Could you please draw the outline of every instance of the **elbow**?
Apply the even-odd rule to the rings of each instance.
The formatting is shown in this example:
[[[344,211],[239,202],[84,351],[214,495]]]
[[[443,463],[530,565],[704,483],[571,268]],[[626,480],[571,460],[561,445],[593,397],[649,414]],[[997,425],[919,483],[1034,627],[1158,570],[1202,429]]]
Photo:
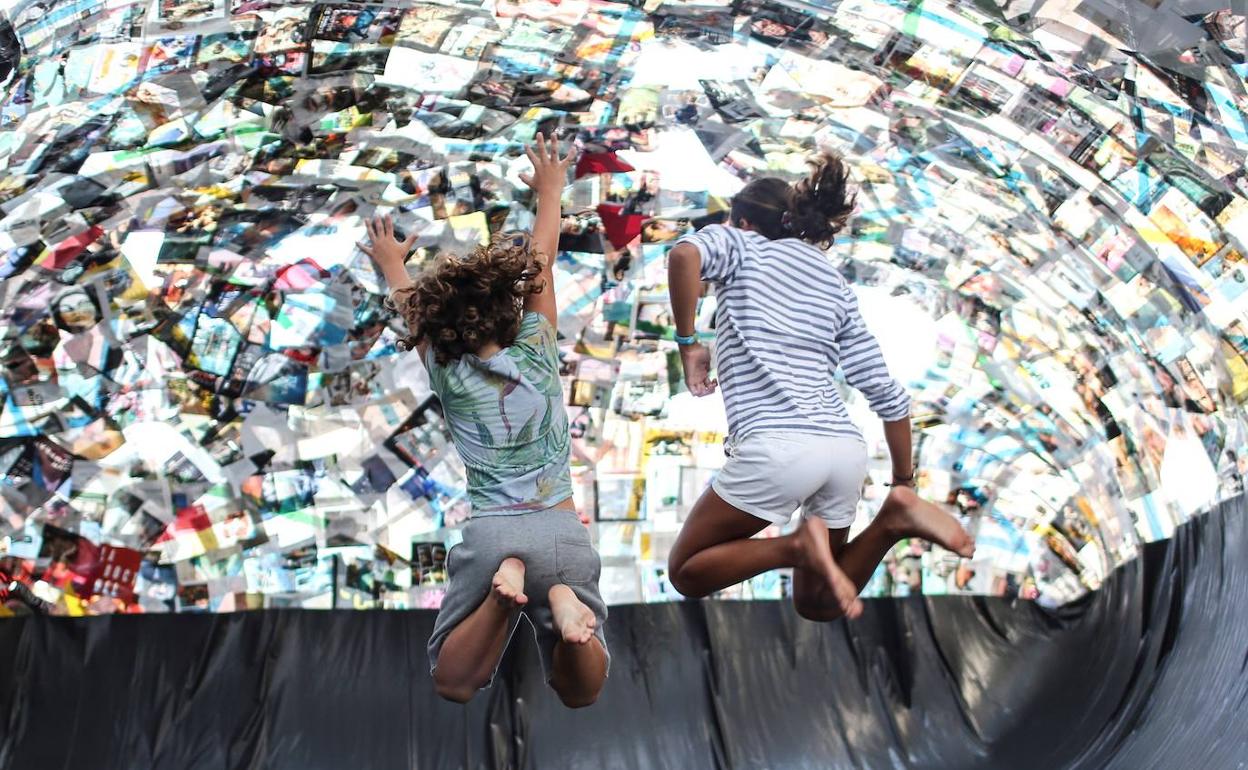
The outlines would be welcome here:
[[[889,401],[878,405],[874,410],[880,419],[887,423],[907,421],[911,418],[911,405],[908,397],[900,405],[895,401]]]
[[[898,384],[894,384],[889,387],[866,392],[868,403],[873,412],[884,422],[896,422],[907,420],[911,415],[911,399],[904,389]]]

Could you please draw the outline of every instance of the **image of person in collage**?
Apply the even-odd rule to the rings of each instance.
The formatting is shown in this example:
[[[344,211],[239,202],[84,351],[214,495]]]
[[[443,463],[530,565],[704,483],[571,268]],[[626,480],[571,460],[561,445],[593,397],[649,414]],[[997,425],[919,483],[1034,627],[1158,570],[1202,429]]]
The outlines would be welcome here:
[[[535,631],[547,680],[566,707],[577,708],[594,704],[605,682],[610,663],[604,633],[607,610],[598,586],[602,565],[573,503],[570,467],[570,430],[559,373],[553,264],[560,236],[562,194],[573,153],[560,157],[556,143],[539,135],[527,154],[534,171],[521,177],[537,195],[537,213],[532,233],[499,233],[490,244],[462,257],[445,255],[413,280],[404,265],[417,234],[399,240],[389,217],[369,221],[369,243],[359,247],[375,260],[389,287],[389,300],[407,323],[409,346],[418,350],[466,470],[472,516],[461,539],[447,554],[448,587],[428,645],[432,676],[439,695],[461,704],[492,684],[499,662],[520,620],[527,619]]]

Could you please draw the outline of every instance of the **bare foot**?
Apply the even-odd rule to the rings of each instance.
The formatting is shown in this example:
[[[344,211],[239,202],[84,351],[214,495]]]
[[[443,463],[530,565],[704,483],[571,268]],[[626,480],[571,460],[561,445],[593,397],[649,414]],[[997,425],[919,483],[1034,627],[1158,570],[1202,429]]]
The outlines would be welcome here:
[[[528,599],[524,592],[525,565],[519,558],[509,557],[502,562],[493,578],[492,593],[495,599],[502,605],[506,607],[521,606],[527,604]]]
[[[564,642],[579,645],[587,643],[593,636],[596,625],[596,616],[576,595],[567,585],[558,584],[550,588],[548,597],[553,617],[554,624],[559,631]]]
[[[919,497],[915,491],[908,487],[893,487],[880,510],[880,516],[900,537],[917,537],[929,541],[966,558],[973,556],[975,547],[974,540],[962,527],[954,517],[934,504]]]
[[[813,517],[805,518],[799,528],[789,536],[797,548],[797,566],[817,573],[826,581],[843,613],[849,619],[855,619],[861,615],[863,609],[862,603],[858,597],[858,588],[839,567],[833,558],[829,544],[826,526],[822,520]]]

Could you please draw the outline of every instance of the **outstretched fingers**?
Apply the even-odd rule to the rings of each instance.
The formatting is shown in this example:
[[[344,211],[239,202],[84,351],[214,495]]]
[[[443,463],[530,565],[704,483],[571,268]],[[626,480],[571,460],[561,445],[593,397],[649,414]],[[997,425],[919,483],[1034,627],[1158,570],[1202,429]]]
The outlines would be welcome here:
[[[530,161],[535,167],[539,165],[561,165],[566,166],[572,162],[576,155],[576,146],[570,147],[567,155],[560,157],[558,142],[553,139],[548,140],[544,134],[538,133],[535,137],[534,142],[525,148],[525,152]]]

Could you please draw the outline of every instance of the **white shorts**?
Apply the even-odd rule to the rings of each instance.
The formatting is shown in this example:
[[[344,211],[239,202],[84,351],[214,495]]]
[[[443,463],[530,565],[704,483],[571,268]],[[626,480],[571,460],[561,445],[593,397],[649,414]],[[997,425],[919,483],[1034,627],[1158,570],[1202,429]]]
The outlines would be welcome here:
[[[728,459],[712,485],[715,492],[729,504],[751,515],[775,524],[786,524],[800,506],[804,516],[816,516],[824,520],[829,528],[847,528],[853,523],[867,473],[867,454],[865,442],[861,438],[789,432],[763,432],[751,433],[739,441],[728,441],[725,446]]]

